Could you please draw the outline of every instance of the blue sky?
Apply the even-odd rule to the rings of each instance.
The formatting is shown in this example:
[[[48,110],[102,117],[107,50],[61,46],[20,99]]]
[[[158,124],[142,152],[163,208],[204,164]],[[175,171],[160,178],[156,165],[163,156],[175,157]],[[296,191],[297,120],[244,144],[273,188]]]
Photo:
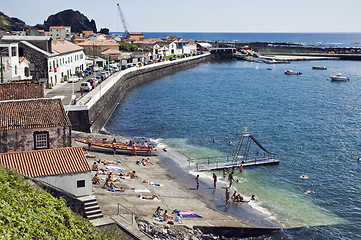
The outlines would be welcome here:
[[[105,0],[101,1],[89,0],[62,0],[58,1],[38,0],[16,0],[3,3],[0,10],[10,17],[16,17],[31,25],[42,23],[51,15],[67,9],[77,10],[96,22],[98,30],[102,28],[109,28],[111,32],[123,31],[116,4],[119,3],[126,18],[129,31],[152,32],[361,32],[361,0],[255,0],[251,1],[239,0],[216,1],[212,0],[184,0],[180,1],[158,0],[151,1],[147,0]]]

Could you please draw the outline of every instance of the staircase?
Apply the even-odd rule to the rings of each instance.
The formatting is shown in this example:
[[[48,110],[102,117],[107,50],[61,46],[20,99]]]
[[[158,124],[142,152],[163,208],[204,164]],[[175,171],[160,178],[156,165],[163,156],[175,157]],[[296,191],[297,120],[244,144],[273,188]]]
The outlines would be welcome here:
[[[85,216],[89,221],[94,220],[99,218],[103,218],[103,215],[100,208],[94,195],[88,195],[90,196],[79,197],[78,200],[82,201],[84,204],[84,208]]]

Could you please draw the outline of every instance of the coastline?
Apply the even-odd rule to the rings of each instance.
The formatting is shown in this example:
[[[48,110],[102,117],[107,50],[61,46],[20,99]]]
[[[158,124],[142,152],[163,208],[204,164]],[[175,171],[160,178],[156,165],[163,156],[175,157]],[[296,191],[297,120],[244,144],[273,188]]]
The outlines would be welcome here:
[[[139,180],[121,180],[119,184],[126,189],[124,193],[111,193],[102,188],[104,181],[98,186],[93,185],[93,189],[104,216],[109,216],[114,217],[119,210],[117,204],[119,202],[146,220],[161,227],[169,226],[166,224],[160,224],[151,217],[157,205],[162,205],[162,209],[167,209],[170,213],[173,209],[179,209],[192,210],[204,217],[199,219],[185,219],[183,225],[191,229],[196,226],[210,228],[210,227],[258,229],[268,229],[277,230],[284,227],[265,218],[268,218],[247,204],[239,204],[231,203],[231,207],[225,210],[224,206],[225,202],[223,184],[218,184],[217,190],[213,192],[213,188],[207,180],[202,178],[199,191],[194,190],[195,184],[194,176],[184,168],[184,161],[186,157],[177,152],[169,151],[171,152],[162,153],[157,156],[151,156],[150,159],[155,165],[143,167],[136,166],[135,162],[145,157],[139,156],[118,155],[114,156],[110,153],[106,153],[90,152],[98,158],[118,162],[123,171],[130,171],[135,170],[140,178]],[[134,187],[137,188],[148,189],[152,192],[143,195],[151,195],[155,194],[159,196],[162,201],[146,201],[152,204],[146,204],[137,198],[137,194],[129,190]],[[72,131],[72,138],[83,138],[90,135],[94,140],[99,140],[103,138],[113,139],[115,137],[118,141],[127,141],[132,138],[103,134],[91,134]],[[158,188],[153,188],[140,182],[145,179],[160,182],[165,186]],[[89,158],[89,165],[93,163],[94,159]],[[127,216],[129,213],[123,212]]]

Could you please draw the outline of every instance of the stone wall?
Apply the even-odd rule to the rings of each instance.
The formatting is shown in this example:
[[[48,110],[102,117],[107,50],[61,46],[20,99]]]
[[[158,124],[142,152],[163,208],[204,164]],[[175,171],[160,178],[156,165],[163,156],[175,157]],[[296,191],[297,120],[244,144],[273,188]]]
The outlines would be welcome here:
[[[194,67],[201,63],[206,62],[210,60],[210,55],[206,54],[204,57],[190,58],[186,61],[175,61],[170,64],[153,65],[153,67],[138,68],[134,71],[130,71],[124,75],[104,94],[102,96],[99,100],[88,109],[80,110],[69,110],[68,116],[72,124],[72,129],[74,130],[86,132],[98,132],[105,124],[120,101],[128,90],[139,85],[143,84],[167,75],[173,74],[179,71]]]
[[[52,149],[66,147],[71,147],[71,129],[64,127],[55,127],[51,128],[39,128],[27,129],[5,130],[0,130],[0,153],[9,152],[30,151],[35,149],[34,136],[35,132],[49,132],[49,148]]]

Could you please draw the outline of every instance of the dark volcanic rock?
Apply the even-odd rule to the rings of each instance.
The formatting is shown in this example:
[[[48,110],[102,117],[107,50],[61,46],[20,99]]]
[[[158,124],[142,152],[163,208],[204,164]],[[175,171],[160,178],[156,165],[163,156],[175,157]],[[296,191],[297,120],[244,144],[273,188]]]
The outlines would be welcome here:
[[[72,32],[81,32],[84,30],[92,30],[93,32],[97,32],[95,21],[92,19],[91,21],[84,15],[78,11],[76,11],[69,9],[70,10],[65,10],[54,15],[49,16],[47,20],[44,22],[43,26],[39,25],[36,26],[37,28],[41,28],[48,31],[50,26],[70,26]]]
[[[0,12],[0,31],[18,31],[27,30],[31,28],[31,27],[25,24],[26,23],[17,18],[7,16],[2,12]]]

